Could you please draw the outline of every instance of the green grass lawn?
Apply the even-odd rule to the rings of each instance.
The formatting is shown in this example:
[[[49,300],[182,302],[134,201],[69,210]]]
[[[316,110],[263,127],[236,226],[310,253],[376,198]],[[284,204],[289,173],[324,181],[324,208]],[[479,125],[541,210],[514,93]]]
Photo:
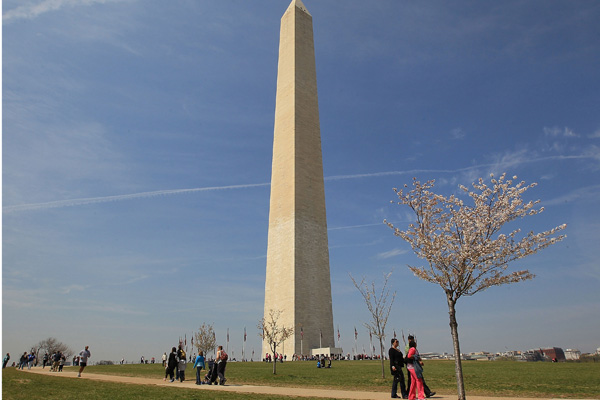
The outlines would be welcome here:
[[[529,363],[509,361],[484,362],[480,361],[463,362],[463,369],[467,394],[474,395],[571,398],[593,398],[600,399],[600,363],[549,363],[545,362]],[[260,362],[248,363],[228,363],[226,374],[230,384],[246,384],[276,386],[337,388],[346,390],[389,391],[391,384],[388,362],[385,366],[385,379],[381,379],[381,367],[378,361],[345,361],[333,363],[332,369],[317,369],[314,362],[287,362],[277,365],[277,375],[272,375],[272,365]],[[431,389],[441,394],[456,394],[456,385],[453,361],[426,361],[424,374],[427,382]],[[85,373],[96,373],[114,375],[136,376],[162,379],[165,371],[160,364],[150,365],[133,364],[109,366],[87,366]],[[19,383],[10,380],[8,393],[3,386],[3,395],[7,393],[12,397],[14,389],[19,387]],[[195,373],[190,366],[186,372],[188,379],[195,379]],[[137,390],[161,390],[161,388],[148,388],[144,387]],[[147,394],[143,397],[157,398],[153,395]],[[3,374],[3,385],[7,378]],[[54,379],[51,377],[38,377],[46,379]],[[111,384],[97,383],[102,386]]]
[[[194,389],[161,387],[150,385],[141,385],[104,382],[82,379],[42,375],[18,371],[14,368],[7,368],[2,371],[2,399],[7,400],[35,399],[62,400],[80,399],[92,400],[169,399],[188,400],[200,398],[210,400],[231,400],[251,397],[258,400],[281,400],[298,399],[297,397],[262,395],[253,394],[242,396],[238,393],[219,391],[199,391]],[[324,400],[321,398],[312,400]]]

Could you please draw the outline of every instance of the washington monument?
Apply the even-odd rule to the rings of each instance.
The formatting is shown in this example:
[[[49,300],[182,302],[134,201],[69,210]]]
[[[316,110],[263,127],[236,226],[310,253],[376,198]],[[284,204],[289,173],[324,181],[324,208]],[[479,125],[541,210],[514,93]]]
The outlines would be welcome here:
[[[301,0],[293,0],[281,20],[275,118],[265,293],[265,318],[270,309],[283,311],[279,320],[280,325],[295,328],[295,333],[277,350],[291,359],[292,354],[310,355],[312,349],[334,347],[334,334],[325,199],[313,34],[312,17]],[[268,343],[263,343],[263,354],[269,351]]]

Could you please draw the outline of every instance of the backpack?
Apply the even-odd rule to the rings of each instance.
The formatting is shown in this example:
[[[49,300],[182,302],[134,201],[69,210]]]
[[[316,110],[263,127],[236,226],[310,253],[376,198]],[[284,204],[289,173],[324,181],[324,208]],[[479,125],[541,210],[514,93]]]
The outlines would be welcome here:
[[[222,361],[226,361],[228,360],[228,356],[226,352],[223,350],[221,350],[220,360]]]

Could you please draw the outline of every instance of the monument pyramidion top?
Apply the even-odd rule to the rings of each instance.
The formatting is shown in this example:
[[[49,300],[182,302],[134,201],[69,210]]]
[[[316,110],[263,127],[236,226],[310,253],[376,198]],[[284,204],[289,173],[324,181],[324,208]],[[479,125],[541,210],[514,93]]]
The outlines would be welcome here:
[[[288,10],[292,8],[292,7],[296,7],[300,9],[309,15],[311,15],[301,0],[292,0],[288,8]]]

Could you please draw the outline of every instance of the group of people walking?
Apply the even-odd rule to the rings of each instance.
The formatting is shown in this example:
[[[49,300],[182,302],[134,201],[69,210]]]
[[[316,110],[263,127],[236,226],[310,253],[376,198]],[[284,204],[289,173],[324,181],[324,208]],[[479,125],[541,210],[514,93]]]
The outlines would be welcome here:
[[[46,364],[50,366],[50,372],[62,372],[66,359],[65,355],[60,351],[55,351],[50,357],[47,352],[43,357],[42,364],[42,368],[45,368]]]
[[[178,348],[174,347],[173,346],[166,362],[165,371],[165,376],[163,380],[166,381],[167,375],[170,379],[170,382],[174,382],[176,380],[180,380],[182,383],[185,379],[186,359],[186,354],[181,343]],[[163,364],[165,364],[165,356],[163,356]]]
[[[219,384],[224,385],[226,381],[225,372],[228,356],[222,346],[218,346],[215,360],[208,361],[209,369],[202,380],[201,373],[202,369],[206,369],[206,361],[202,351],[199,352],[195,359],[193,367],[196,371],[196,385],[207,384],[216,384],[217,378],[219,379]],[[185,371],[187,366],[186,359],[186,354],[181,343],[178,348],[173,347],[167,358],[166,352],[163,356],[163,364],[165,367],[165,374],[164,381],[169,377],[171,382],[177,380],[181,382],[185,382]]]
[[[417,349],[417,344],[414,336],[409,335],[405,349],[406,357],[399,348],[399,342],[397,338],[391,339],[391,347],[389,351],[390,368],[393,378],[391,397],[413,400],[419,399],[420,400],[431,397],[435,395],[425,383],[423,375],[423,363]],[[405,383],[402,368],[406,364],[407,372],[407,382]],[[397,392],[398,384],[400,384],[400,397]]]
[[[66,361],[66,355],[58,349],[50,355],[46,352],[42,358],[42,370],[48,365],[51,372],[62,372]],[[38,359],[34,350],[30,352],[24,352],[20,358],[17,367],[19,369],[23,369],[27,366],[28,369],[38,364]],[[81,377],[81,373],[87,364],[87,360],[91,355],[89,350],[89,346],[85,346],[85,349],[80,352],[78,357],[74,358],[74,366],[77,358],[79,367],[78,377]],[[3,368],[6,368],[7,364],[10,359],[10,355],[8,352],[3,360]]]
[[[36,356],[34,351],[32,350],[30,353],[24,352],[22,356],[20,357],[19,362],[18,369],[24,369],[25,366],[27,366],[29,370],[36,362]],[[10,358],[10,356],[7,357]]]

